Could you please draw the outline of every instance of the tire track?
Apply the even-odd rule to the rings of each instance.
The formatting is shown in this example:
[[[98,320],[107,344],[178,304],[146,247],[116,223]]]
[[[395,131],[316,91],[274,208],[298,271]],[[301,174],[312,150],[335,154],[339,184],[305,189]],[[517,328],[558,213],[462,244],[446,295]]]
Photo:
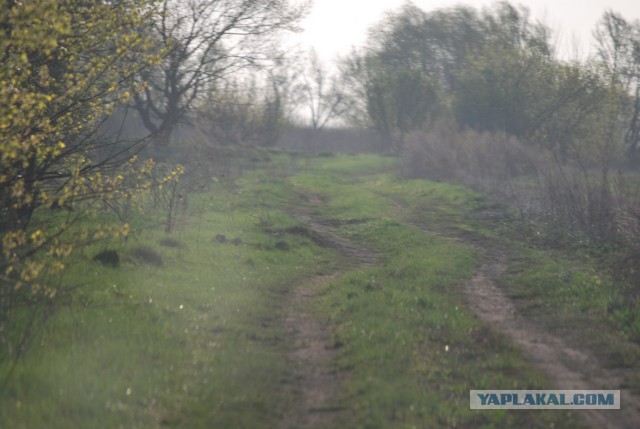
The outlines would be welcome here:
[[[603,368],[589,352],[569,346],[563,339],[539,327],[537,323],[519,313],[514,303],[496,284],[496,280],[505,273],[507,268],[505,255],[493,256],[494,261],[486,264],[479,268],[473,278],[468,281],[464,288],[465,297],[469,307],[477,317],[496,331],[504,335],[519,348],[533,365],[547,375],[557,389],[566,390],[592,390],[596,389],[621,390],[621,410],[586,410],[578,411],[590,427],[601,429],[630,429],[640,427],[640,399],[629,390],[619,389],[624,380],[623,376],[614,370]]]
[[[315,208],[322,203],[321,198],[305,195],[301,197],[306,202],[292,210],[292,215],[309,230],[309,236],[317,245],[338,251],[348,262],[346,267],[333,272],[306,279],[296,284],[289,290],[285,299],[284,324],[293,347],[291,357],[295,382],[294,391],[296,398],[283,417],[280,426],[285,429],[333,428],[345,410],[335,403],[342,384],[347,374],[338,370],[335,364],[338,350],[331,341],[331,331],[327,321],[320,320],[314,310],[315,300],[322,295],[330,283],[351,270],[363,268],[373,265],[377,256],[371,251],[354,243],[346,238],[336,233],[332,227],[318,219]]]

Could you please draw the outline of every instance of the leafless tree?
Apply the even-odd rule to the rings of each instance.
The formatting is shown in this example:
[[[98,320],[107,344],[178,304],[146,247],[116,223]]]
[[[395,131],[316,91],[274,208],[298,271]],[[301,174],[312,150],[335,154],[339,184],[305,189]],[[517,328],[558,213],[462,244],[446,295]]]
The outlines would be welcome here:
[[[300,75],[300,82],[297,89],[299,92],[298,102],[302,107],[308,111],[312,132],[315,133],[321,130],[329,123],[336,118],[341,116],[348,108],[347,98],[344,91],[336,77],[332,75],[326,66],[319,58],[316,52],[313,49],[308,56],[308,62]]]
[[[197,100],[208,91],[213,91],[219,82],[249,69],[264,67],[270,59],[279,56],[277,49],[277,39],[284,31],[296,31],[295,25],[306,13],[309,3],[292,3],[288,0],[163,0],[159,2],[157,18],[148,30],[154,34],[160,49],[164,51],[163,61],[153,70],[139,77],[146,82],[144,90],[134,93],[133,104],[146,128],[157,136],[159,142],[167,143],[176,125],[186,122]]]

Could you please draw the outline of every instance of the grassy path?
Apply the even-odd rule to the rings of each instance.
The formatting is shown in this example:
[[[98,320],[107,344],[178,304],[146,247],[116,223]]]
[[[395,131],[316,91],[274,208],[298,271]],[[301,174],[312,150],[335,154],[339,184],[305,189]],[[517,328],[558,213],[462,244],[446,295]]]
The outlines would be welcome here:
[[[476,250],[482,262],[471,279],[466,282],[463,291],[467,306],[479,319],[493,330],[509,339],[526,357],[527,361],[549,379],[551,388],[583,390],[596,389],[621,389],[623,406],[620,411],[585,410],[579,413],[583,424],[593,428],[636,428],[640,421],[640,397],[636,381],[639,351],[637,345],[628,340],[620,325],[614,326],[610,317],[598,312],[596,307],[604,305],[597,301],[605,294],[617,294],[619,299],[624,290],[607,290],[599,277],[588,264],[556,252],[533,252],[514,242],[524,238],[508,228],[502,228],[503,237],[498,232],[501,228],[493,222],[478,221],[484,209],[472,206],[464,209],[467,213],[464,218],[432,211],[425,216],[418,215],[420,203],[413,207],[400,203],[392,197],[399,216],[405,221],[415,225],[426,234],[441,237],[456,243],[462,243]],[[561,294],[572,293],[557,302],[558,295],[541,295],[540,291],[523,293],[524,287],[539,288],[542,281],[558,287],[558,275],[545,271],[555,264],[567,264],[561,272],[564,283],[558,288]],[[578,284],[572,277],[584,278],[586,273],[595,279],[595,284],[603,286],[601,291],[591,290],[595,297],[587,298],[578,288],[589,289],[589,281]],[[535,279],[537,285],[524,275],[537,270],[539,274]],[[612,348],[610,357],[601,352],[608,346]],[[580,307],[580,314],[576,314],[575,307]],[[597,328],[606,326],[610,331]],[[610,289],[615,283],[608,283]]]
[[[467,307],[484,323],[496,332],[505,336],[526,355],[528,361],[551,380],[555,389],[585,390],[622,388],[625,405],[620,411],[585,410],[580,413],[586,425],[593,428],[635,428],[640,420],[640,397],[634,389],[624,388],[630,371],[605,367],[586,346],[574,343],[570,345],[571,336],[562,336],[542,324],[534,316],[523,314],[518,304],[506,294],[498,284],[509,270],[514,258],[507,257],[508,246],[500,249],[500,241],[486,237],[482,238],[475,234],[456,234],[450,230],[445,234],[426,227],[420,229],[426,234],[438,236],[452,241],[470,246],[483,255],[482,264],[476,271],[472,278],[467,281],[463,290]],[[395,205],[400,217],[411,223],[407,218],[410,207],[400,204],[396,200]]]
[[[303,280],[289,291],[285,304],[287,308],[285,315],[285,323],[290,341],[293,345],[291,354],[292,370],[295,380],[295,398],[291,405],[285,412],[279,427],[286,429],[299,429],[319,427],[330,427],[344,410],[334,401],[340,390],[344,375],[337,371],[334,366],[336,351],[331,345],[330,327],[319,319],[313,310],[313,301],[322,294],[327,284],[342,274],[341,270],[329,275],[323,275],[310,279]]]
[[[551,424],[561,427],[579,427],[580,423],[569,413],[543,414],[533,421],[531,413],[473,413],[468,408],[468,389],[477,388],[549,385],[542,375],[531,370],[520,353],[499,335],[488,330],[465,310],[463,287],[465,280],[473,276],[476,265],[475,251],[468,246],[435,236],[425,235],[416,227],[403,221],[403,215],[384,193],[391,192],[396,195],[412,195],[412,188],[370,168],[366,159],[345,159],[320,162],[315,172],[290,178],[296,189],[319,196],[322,203],[315,212],[316,223],[331,228],[334,234],[378,254],[377,263],[347,273],[331,282],[317,301],[318,314],[328,318],[338,352],[335,358],[338,370],[346,374],[337,401],[347,409],[334,425],[316,427],[523,427],[546,427]]]
[[[210,192],[194,196],[170,247],[158,244],[167,240],[159,228],[139,226],[135,239],[116,245],[125,263],[117,270],[97,266],[88,254],[79,256],[67,280],[87,285],[73,301],[66,302],[34,344],[32,352],[18,367],[5,392],[0,392],[0,427],[35,429],[81,427],[250,429],[337,428],[579,428],[587,424],[580,414],[561,411],[470,411],[469,389],[515,389],[570,388],[571,376],[593,389],[584,371],[607,376],[602,363],[606,358],[631,390],[640,385],[633,377],[640,353],[595,299],[614,299],[613,284],[581,294],[579,287],[589,278],[583,265],[509,242],[496,223],[477,221],[473,214],[486,209],[484,198],[461,187],[435,182],[399,180],[389,173],[395,166],[395,159],[375,156],[344,156],[297,161],[286,156],[276,156],[262,168],[228,183],[214,183]],[[163,257],[164,266],[149,266],[134,259],[142,247]],[[606,423],[625,428],[637,421],[637,416],[608,418]],[[605,349],[609,355],[592,354],[595,368],[581,361],[581,353]],[[568,378],[560,379],[545,367],[546,362]],[[590,330],[592,326],[606,326],[610,331]],[[551,325],[561,327],[546,337]],[[0,375],[9,365],[0,361]],[[606,424],[596,415],[591,422]]]

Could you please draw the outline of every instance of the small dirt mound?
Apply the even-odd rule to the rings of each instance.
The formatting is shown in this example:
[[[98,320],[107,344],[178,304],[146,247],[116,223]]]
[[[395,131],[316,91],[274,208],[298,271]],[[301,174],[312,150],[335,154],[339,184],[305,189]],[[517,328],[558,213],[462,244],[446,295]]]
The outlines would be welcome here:
[[[293,226],[287,228],[283,230],[283,232],[288,234],[300,236],[309,238],[310,236],[311,238],[311,233],[307,227],[303,226]]]
[[[281,251],[289,251],[291,248],[289,244],[287,242],[283,241],[279,240],[281,241],[276,242],[274,248]]]
[[[93,260],[103,265],[111,267],[116,268],[120,265],[120,259],[117,251],[113,250],[104,250],[94,256]]]
[[[174,239],[169,237],[162,238],[164,239],[159,240],[159,244],[165,247],[174,248],[178,248],[183,247],[182,243]]]
[[[158,267],[164,266],[162,256],[152,249],[147,247],[139,247],[132,249],[131,254],[132,258],[136,261],[142,263]]]
[[[217,234],[214,238],[215,241],[222,244],[230,244],[235,245],[237,246],[242,244],[243,242],[241,238],[237,237],[232,239],[228,239],[225,235],[221,234]]]

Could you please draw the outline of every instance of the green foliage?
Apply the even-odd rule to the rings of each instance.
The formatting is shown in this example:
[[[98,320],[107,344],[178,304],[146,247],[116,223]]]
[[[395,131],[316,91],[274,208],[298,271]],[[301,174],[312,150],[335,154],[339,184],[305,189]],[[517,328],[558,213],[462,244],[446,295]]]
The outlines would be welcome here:
[[[366,48],[360,53],[355,53],[344,64],[344,76],[350,83],[354,107],[359,105],[361,121],[377,130],[384,141],[401,146],[409,132],[428,129],[433,126],[432,117],[448,117],[462,127],[469,127],[478,131],[505,132],[516,137],[524,143],[553,150],[560,159],[601,160],[619,153],[624,132],[619,125],[621,117],[633,126],[639,124],[637,107],[626,94],[637,92],[637,67],[631,60],[631,52],[637,44],[635,27],[616,16],[606,21],[619,23],[615,28],[608,27],[604,39],[618,49],[613,53],[611,46],[605,46],[609,64],[603,68],[589,62],[568,62],[557,59],[551,42],[552,32],[548,27],[531,19],[528,9],[501,2],[482,11],[463,6],[427,12],[410,3],[386,18],[371,30]],[[629,130],[625,138],[631,144]]]
[[[607,148],[609,154],[620,148],[621,134],[616,128],[617,120],[615,105],[618,93],[590,67],[576,64],[564,64],[534,52],[511,50],[498,50],[490,48],[477,55],[469,67],[460,75],[460,85],[455,98],[455,110],[458,123],[483,131],[505,131],[525,142],[556,151],[563,159],[590,156],[603,155]]]
[[[127,236],[129,226],[96,223],[70,234],[71,225],[88,215],[115,204],[130,204],[136,195],[146,192],[152,185],[153,161],[140,162],[123,148],[114,151],[115,141],[103,139],[97,129],[116,104],[129,97],[125,83],[157,59],[145,53],[150,41],[137,31],[147,17],[147,1],[116,2],[42,1],[34,2],[3,2],[0,8],[0,136],[0,233],[2,237],[0,261],[0,343],[5,343],[5,337],[12,329],[13,308],[22,304],[30,305],[42,298],[50,299],[60,292],[54,282],[74,248],[109,235]],[[174,179],[181,171],[176,169],[154,184],[161,184]],[[13,349],[11,344],[4,344],[13,355],[23,351]],[[105,147],[108,155],[99,157],[98,152]]]
[[[625,128],[625,141],[629,154],[636,160],[640,143],[640,21],[629,21],[619,14],[612,11],[606,11],[595,30],[596,39],[598,43],[598,52],[599,62],[603,69],[605,75],[615,87],[620,88],[620,95],[618,107],[621,110]]]
[[[457,119],[460,124],[481,130],[493,131],[502,130],[520,137],[525,135],[533,120],[531,107],[536,104],[536,99],[545,97],[538,90],[543,89],[542,84],[545,80],[541,72],[545,70],[547,59],[538,55],[511,50],[499,50],[490,48],[477,55],[469,68],[462,72],[455,102],[455,110]]]
[[[368,114],[373,126],[381,135],[388,149],[398,149],[403,146],[406,134],[429,124],[431,118],[438,110],[438,92],[434,84],[425,76],[418,72],[410,70],[386,70],[385,66],[381,66],[379,70],[367,85],[367,104]]]

